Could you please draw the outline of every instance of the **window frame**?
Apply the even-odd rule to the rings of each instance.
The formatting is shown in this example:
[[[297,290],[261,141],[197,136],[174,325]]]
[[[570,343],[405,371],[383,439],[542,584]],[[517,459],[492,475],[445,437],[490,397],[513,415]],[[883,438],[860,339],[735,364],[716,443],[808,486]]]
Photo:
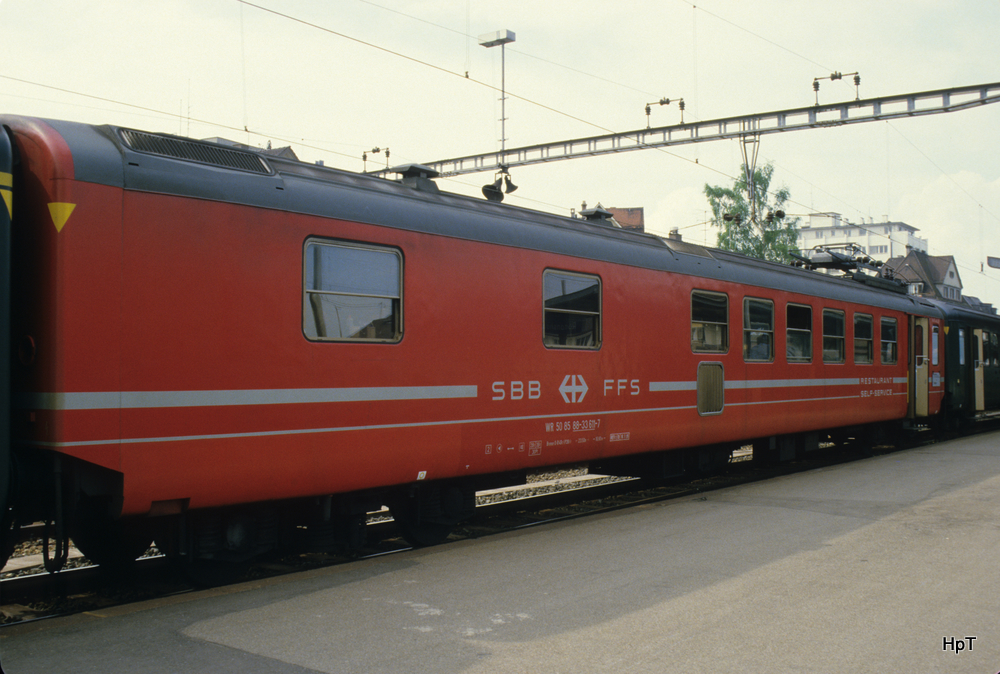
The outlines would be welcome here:
[[[898,365],[898,342],[899,338],[898,327],[899,323],[897,319],[893,317],[880,316],[879,351],[880,364],[885,365]],[[890,324],[892,325],[895,339],[889,341],[885,337],[885,327]],[[892,359],[888,361],[885,357],[885,349],[886,345],[891,345],[891,350]]]
[[[730,348],[729,329],[730,316],[729,311],[730,307],[728,294],[723,292],[700,289],[692,289],[689,299],[692,338],[691,339],[691,348],[693,353],[727,354]],[[725,306],[724,313],[726,320],[725,324],[712,321],[700,320],[697,322],[702,325],[719,325],[723,326],[722,334],[723,338],[721,348],[696,348],[695,341],[693,337],[693,333],[695,329],[695,307],[694,300],[696,295],[722,297],[725,301]],[[704,344],[704,338],[701,343]]]
[[[774,301],[769,299],[748,296],[743,299],[743,356],[745,362],[764,363],[774,362],[775,345],[774,343],[775,331]],[[754,329],[750,323],[749,310],[751,303],[768,306],[770,315],[770,330]],[[753,347],[749,343],[753,335],[768,334],[768,354],[766,358],[750,358],[749,354]]]
[[[561,350],[600,350],[603,340],[603,281],[599,275],[554,268],[545,268],[542,275],[542,342],[545,348]],[[546,276],[551,274],[596,281],[597,289],[597,312],[579,310],[550,308],[546,306],[545,289]],[[548,333],[547,329],[549,312],[566,315],[587,316],[595,316],[595,322],[593,333],[594,343],[589,345],[567,344],[551,344],[546,341]]]
[[[404,256],[398,247],[317,237],[308,237],[303,244],[302,288],[303,292],[301,329],[304,337],[309,341],[320,343],[369,343],[396,344],[402,341],[404,332],[403,312],[404,298]],[[396,295],[386,295],[309,289],[310,280],[308,276],[309,263],[308,259],[312,246],[323,246],[343,249],[369,251],[385,254],[393,254],[397,259],[397,274],[396,285],[398,290]],[[322,296],[365,297],[387,299],[392,302],[393,330],[393,337],[335,337],[311,335],[307,327],[307,321],[311,320],[315,323],[315,314],[316,308],[312,301],[312,297]]]
[[[813,317],[813,305],[788,302],[786,305],[786,361],[790,363],[811,363],[813,359],[813,334],[814,330]],[[809,348],[807,357],[793,357],[788,355],[788,345],[793,342],[789,338],[791,332],[798,334],[804,333],[808,335],[807,343]],[[792,328],[788,312],[793,307],[797,309],[806,309],[809,313],[809,327],[807,331],[801,328]]]
[[[846,363],[846,312],[843,310],[824,308],[822,312],[822,356],[824,364],[842,364]],[[834,360],[827,358],[827,340],[839,340],[839,359]],[[828,314],[832,318],[839,317],[841,329],[841,333],[837,335],[827,333],[827,318]]]
[[[870,314],[855,312],[853,315],[853,323],[854,329],[853,336],[854,364],[870,365],[875,363],[874,352],[874,316]],[[862,323],[868,322],[870,337],[866,338],[863,337],[859,338],[858,333],[859,322]],[[867,360],[858,360],[860,341],[862,344],[867,343]]]

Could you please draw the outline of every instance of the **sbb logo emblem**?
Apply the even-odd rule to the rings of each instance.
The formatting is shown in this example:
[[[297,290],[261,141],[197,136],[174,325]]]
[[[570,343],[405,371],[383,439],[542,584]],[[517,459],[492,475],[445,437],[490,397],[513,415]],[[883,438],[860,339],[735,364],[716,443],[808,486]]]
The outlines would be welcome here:
[[[566,403],[577,403],[582,402],[588,390],[587,385],[582,375],[567,375],[558,389]]]

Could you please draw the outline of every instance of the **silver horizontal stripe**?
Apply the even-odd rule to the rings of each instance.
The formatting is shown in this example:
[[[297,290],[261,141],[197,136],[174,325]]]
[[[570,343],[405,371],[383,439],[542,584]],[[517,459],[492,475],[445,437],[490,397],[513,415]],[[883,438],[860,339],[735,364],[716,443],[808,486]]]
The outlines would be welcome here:
[[[570,412],[553,414],[513,417],[501,417],[392,424],[382,424],[355,426],[236,433],[162,437],[132,438],[87,441],[59,442],[31,441],[30,445],[56,448],[121,444],[130,444],[179,441],[230,439],[258,437],[283,436],[354,431],[410,428],[532,420],[551,419],[563,419],[575,417],[675,411],[696,409],[696,406],[684,406],[587,412]]]
[[[23,409],[71,410],[131,409],[295,404],[476,398],[478,394],[478,387],[474,385],[452,386],[367,387],[351,388],[184,391],[32,393],[16,395],[17,406]]]
[[[730,380],[725,382],[725,389],[756,389],[824,386],[847,386],[860,384],[860,378],[823,378],[821,379],[796,379],[774,380]]]
[[[679,391],[697,390],[697,382],[693,381],[685,382],[657,382],[651,381],[649,384],[649,392]]]
[[[727,380],[724,385],[726,389],[757,389],[823,386],[853,386],[862,385],[861,378],[818,378],[816,379],[786,379],[764,380]],[[697,381],[650,381],[649,386],[649,392],[692,391],[697,389]],[[894,384],[904,384],[909,380],[905,377],[893,377],[890,382]]]
[[[761,401],[753,401],[734,403],[726,403],[726,407],[744,406],[765,405],[787,403],[816,402],[838,400],[861,399],[860,395],[850,395],[848,396],[838,396],[811,398],[799,399],[800,398],[792,399],[771,400]],[[906,396],[906,392],[893,393],[887,396],[878,396],[881,397]]]

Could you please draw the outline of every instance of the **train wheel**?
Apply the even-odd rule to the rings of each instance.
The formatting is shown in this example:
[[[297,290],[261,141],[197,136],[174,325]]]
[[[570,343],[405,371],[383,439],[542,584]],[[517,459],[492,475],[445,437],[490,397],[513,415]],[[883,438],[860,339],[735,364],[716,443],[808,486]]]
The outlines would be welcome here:
[[[708,446],[692,450],[688,456],[688,468],[694,475],[710,475],[721,472],[729,463],[732,456],[733,448],[726,446]]]
[[[475,509],[475,491],[469,486],[459,483],[445,484],[424,484],[414,488],[390,501],[389,508],[405,540],[415,546],[435,545],[445,541],[456,525],[474,515]]]
[[[91,513],[83,515],[75,521],[71,534],[74,543],[84,556],[107,571],[115,574],[129,571],[137,558],[147,551],[152,543],[152,534],[144,527],[136,523],[114,520]]]
[[[454,525],[419,521],[410,510],[389,507],[404,539],[414,547],[421,547],[435,545],[445,542],[454,528]]]

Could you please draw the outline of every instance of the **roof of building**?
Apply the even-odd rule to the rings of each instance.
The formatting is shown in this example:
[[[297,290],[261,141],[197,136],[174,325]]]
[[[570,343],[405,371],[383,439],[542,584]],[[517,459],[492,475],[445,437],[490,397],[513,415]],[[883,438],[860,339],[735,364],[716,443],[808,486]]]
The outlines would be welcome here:
[[[885,265],[894,271],[897,277],[902,279],[909,283],[924,282],[925,293],[932,293],[936,296],[941,296],[937,289],[938,284],[956,285],[961,290],[962,284],[953,256],[931,256],[922,251],[916,250],[910,250],[906,256],[894,257],[886,261]],[[947,283],[947,275],[950,269],[954,269],[956,277],[954,283]]]
[[[644,231],[644,207],[634,207],[632,208],[607,208],[612,214],[613,219],[624,229],[631,229],[639,231]]]
[[[274,148],[269,147],[258,151],[270,156],[275,156],[287,159],[298,161],[298,158],[291,146],[286,146],[282,147]]]

